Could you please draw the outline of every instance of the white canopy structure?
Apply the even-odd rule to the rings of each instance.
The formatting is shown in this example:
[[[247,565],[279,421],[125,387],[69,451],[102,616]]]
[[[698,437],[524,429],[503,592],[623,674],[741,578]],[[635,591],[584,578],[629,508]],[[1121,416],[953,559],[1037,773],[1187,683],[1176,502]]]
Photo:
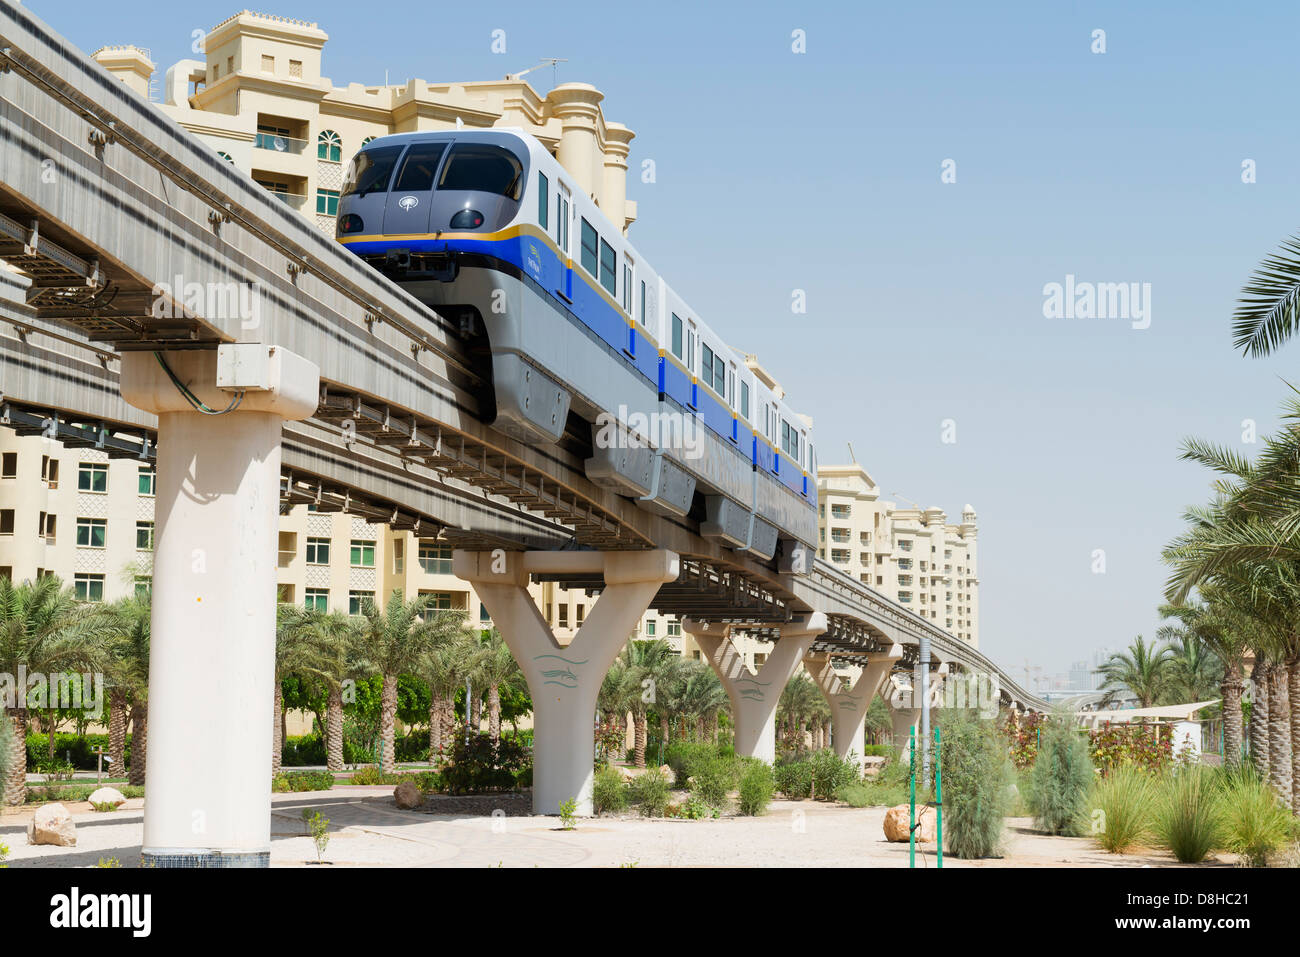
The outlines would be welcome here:
[[[1213,699],[1205,701],[1146,708],[1091,711],[1076,712],[1076,716],[1084,722],[1094,728],[1103,723],[1119,724],[1139,722],[1144,723],[1165,723],[1194,720],[1195,714],[1202,709],[1218,704],[1221,699]]]

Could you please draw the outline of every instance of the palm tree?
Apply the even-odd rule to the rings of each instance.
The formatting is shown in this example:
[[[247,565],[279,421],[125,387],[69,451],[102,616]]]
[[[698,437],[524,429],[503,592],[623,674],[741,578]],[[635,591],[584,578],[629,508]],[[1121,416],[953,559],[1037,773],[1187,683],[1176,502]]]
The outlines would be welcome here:
[[[1205,700],[1212,692],[1222,671],[1222,665],[1204,637],[1197,631],[1181,623],[1161,625],[1155,637],[1169,646],[1168,679],[1160,699],[1162,704],[1180,704]],[[1171,606],[1162,606],[1161,615],[1167,618],[1175,611]]]
[[[436,764],[445,746],[444,735],[454,733],[454,698],[457,691],[464,685],[466,677],[475,669],[481,649],[470,630],[463,626],[460,631],[449,636],[446,641],[439,643],[424,656],[417,669],[430,688],[429,733],[429,764]]]
[[[395,727],[399,675],[417,672],[430,652],[462,629],[464,620],[462,612],[433,610],[436,595],[426,594],[406,602],[400,590],[394,590],[382,611],[367,601],[363,607],[362,635],[369,659],[382,677],[380,725],[381,743],[381,770],[388,774],[396,771],[395,748]]]
[[[681,698],[683,713],[694,721],[697,737],[702,741],[715,742],[717,715],[730,702],[727,694],[715,672],[706,664],[700,661],[688,661],[683,663],[684,678]]]
[[[1139,634],[1127,651],[1113,653],[1098,670],[1104,679],[1101,690],[1104,694],[1102,705],[1113,702],[1121,691],[1126,690],[1136,697],[1141,708],[1151,707],[1161,694],[1169,681],[1168,666],[1172,652],[1166,645],[1154,642],[1149,646]]]
[[[60,580],[52,576],[45,576],[35,581],[16,584],[8,580],[0,580],[0,672],[16,676],[21,666],[28,674],[56,675],[71,671],[103,671],[108,643],[113,630],[113,616],[102,606],[79,602],[70,588],[64,588]],[[24,802],[26,785],[26,738],[28,714],[24,688],[16,688],[13,702],[3,701],[12,729],[4,799],[5,804],[20,805]]]
[[[151,603],[148,597],[135,597],[121,601],[113,608],[115,629],[110,642],[109,671],[114,688],[120,695],[122,749],[113,757],[117,768],[122,768],[126,733],[126,718],[129,712],[131,728],[131,758],[128,780],[133,787],[145,784],[147,761],[148,707],[151,625]],[[110,735],[110,747],[116,744]]]
[[[489,715],[489,735],[494,745],[500,741],[501,719],[501,707],[500,690],[503,685],[516,686],[522,679],[522,673],[515,659],[497,629],[493,628],[483,639],[482,650],[473,672],[475,685],[486,686]]]
[[[368,670],[359,636],[359,622],[343,613],[295,608],[278,614],[276,691],[279,696],[281,674],[295,673],[318,689],[323,685],[326,696],[325,732],[327,769],[333,773],[344,769],[344,682],[364,677]],[[279,632],[291,627],[295,633],[282,639]],[[278,754],[273,756],[273,774],[279,769]],[[283,709],[277,702],[276,713],[281,714]],[[282,734],[276,734],[276,742],[282,740]]]
[[[790,733],[796,735],[796,750],[804,750],[804,735],[815,712],[817,703],[822,700],[820,692],[810,677],[801,670],[791,677],[782,690],[777,709],[777,721]]]
[[[277,619],[272,726],[272,776],[279,774],[285,737],[285,712],[283,700],[282,681],[290,675],[298,675],[305,679],[327,680],[326,676],[337,667],[340,648],[337,643],[347,628],[346,619],[339,621],[318,611],[281,603],[277,608]]]
[[[648,705],[659,706],[660,688],[670,683],[678,658],[665,639],[635,640],[628,643],[621,655],[625,678],[630,690],[629,701],[634,721],[634,754],[636,767],[646,767],[647,727]]]

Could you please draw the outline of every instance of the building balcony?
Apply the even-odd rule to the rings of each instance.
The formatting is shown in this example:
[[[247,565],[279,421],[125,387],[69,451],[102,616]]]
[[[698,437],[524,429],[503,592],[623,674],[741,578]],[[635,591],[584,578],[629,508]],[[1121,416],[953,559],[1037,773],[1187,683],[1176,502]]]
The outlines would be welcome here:
[[[276,133],[257,131],[254,143],[255,148],[281,153],[303,154],[309,144],[307,140]]]

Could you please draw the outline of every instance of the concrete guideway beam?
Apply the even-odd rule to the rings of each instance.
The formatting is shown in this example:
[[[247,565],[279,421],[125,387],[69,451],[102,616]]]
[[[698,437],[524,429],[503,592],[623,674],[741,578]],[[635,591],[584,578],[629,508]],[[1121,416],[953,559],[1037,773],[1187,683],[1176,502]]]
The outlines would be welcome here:
[[[861,672],[851,684],[835,672],[829,654],[805,656],[803,663],[829,705],[832,717],[832,745],[839,758],[846,759],[851,751],[855,753],[859,767],[863,767],[866,716],[873,700],[884,684],[895,663],[903,657],[903,647],[895,642],[887,652],[867,656]]]
[[[738,755],[753,757],[772,763],[776,757],[775,716],[782,690],[799,666],[812,643],[827,627],[826,616],[818,611],[797,616],[793,621],[780,626],[781,636],[761,668],[755,672],[750,670],[731,638],[732,630],[743,630],[744,625],[683,619],[681,628],[692,636],[707,661],[718,675],[731,701],[735,722],[735,750]]]
[[[121,390],[126,402],[158,416],[157,462],[148,713],[149,742],[142,861],[161,867],[269,866],[271,740],[267,723],[273,704],[282,422],[314,413],[319,379],[315,365],[275,347],[247,344],[231,348],[257,364],[263,373],[256,383],[239,373],[229,382],[246,383],[239,406],[228,414],[206,414],[193,408],[152,353],[133,352],[122,355]],[[218,389],[218,350],[161,353],[176,378],[208,408],[225,409],[239,390]]]
[[[599,690],[613,660],[628,641],[662,585],[678,578],[680,563],[676,553],[664,550],[605,552],[516,552],[499,549],[491,551],[453,551],[453,572],[463,580],[470,581],[527,679],[534,706],[534,748],[533,803],[535,813],[555,815],[564,801],[576,798],[578,815],[592,815],[592,803],[595,715]],[[575,635],[565,644],[558,640],[527,591],[531,574],[602,574],[606,585]]]

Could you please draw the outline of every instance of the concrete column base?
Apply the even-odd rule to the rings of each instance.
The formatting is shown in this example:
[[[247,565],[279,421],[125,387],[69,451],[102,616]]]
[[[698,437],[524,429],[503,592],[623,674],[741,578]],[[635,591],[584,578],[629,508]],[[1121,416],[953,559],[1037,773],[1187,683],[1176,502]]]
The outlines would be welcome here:
[[[893,644],[887,653],[868,656],[856,680],[851,684],[835,673],[829,654],[811,655],[804,658],[804,665],[830,707],[832,718],[832,747],[840,758],[847,759],[850,753],[855,754],[860,770],[864,763],[865,720],[872,702],[903,652],[902,645]]]
[[[576,798],[578,815],[591,816],[595,737],[595,715],[598,692],[613,660],[635,632],[636,627],[662,585],[678,578],[679,556],[669,551],[621,552],[453,552],[453,571],[458,577],[471,582],[526,677],[534,705],[533,804],[535,814],[558,814],[561,803]],[[558,641],[526,589],[532,572],[604,573],[605,587],[568,645]]]
[[[221,411],[242,391],[237,411],[213,415],[194,410],[153,353],[129,352],[122,355],[121,391],[126,402],[158,415],[157,464],[148,713],[148,754],[142,859],[160,867],[268,866],[270,849],[271,754],[282,422],[315,413],[319,381],[316,367],[289,352],[255,344],[222,347],[225,384],[218,389],[218,350],[188,351],[163,354],[171,373],[207,407]]]
[[[731,630],[742,626],[683,619],[682,628],[692,636],[706,660],[718,675],[731,701],[735,725],[735,750],[738,755],[758,758],[772,764],[776,757],[775,715],[781,693],[816,637],[826,630],[825,614],[816,612],[797,617],[795,621],[781,626],[781,636],[768,658],[757,672],[750,671],[731,639]]]

